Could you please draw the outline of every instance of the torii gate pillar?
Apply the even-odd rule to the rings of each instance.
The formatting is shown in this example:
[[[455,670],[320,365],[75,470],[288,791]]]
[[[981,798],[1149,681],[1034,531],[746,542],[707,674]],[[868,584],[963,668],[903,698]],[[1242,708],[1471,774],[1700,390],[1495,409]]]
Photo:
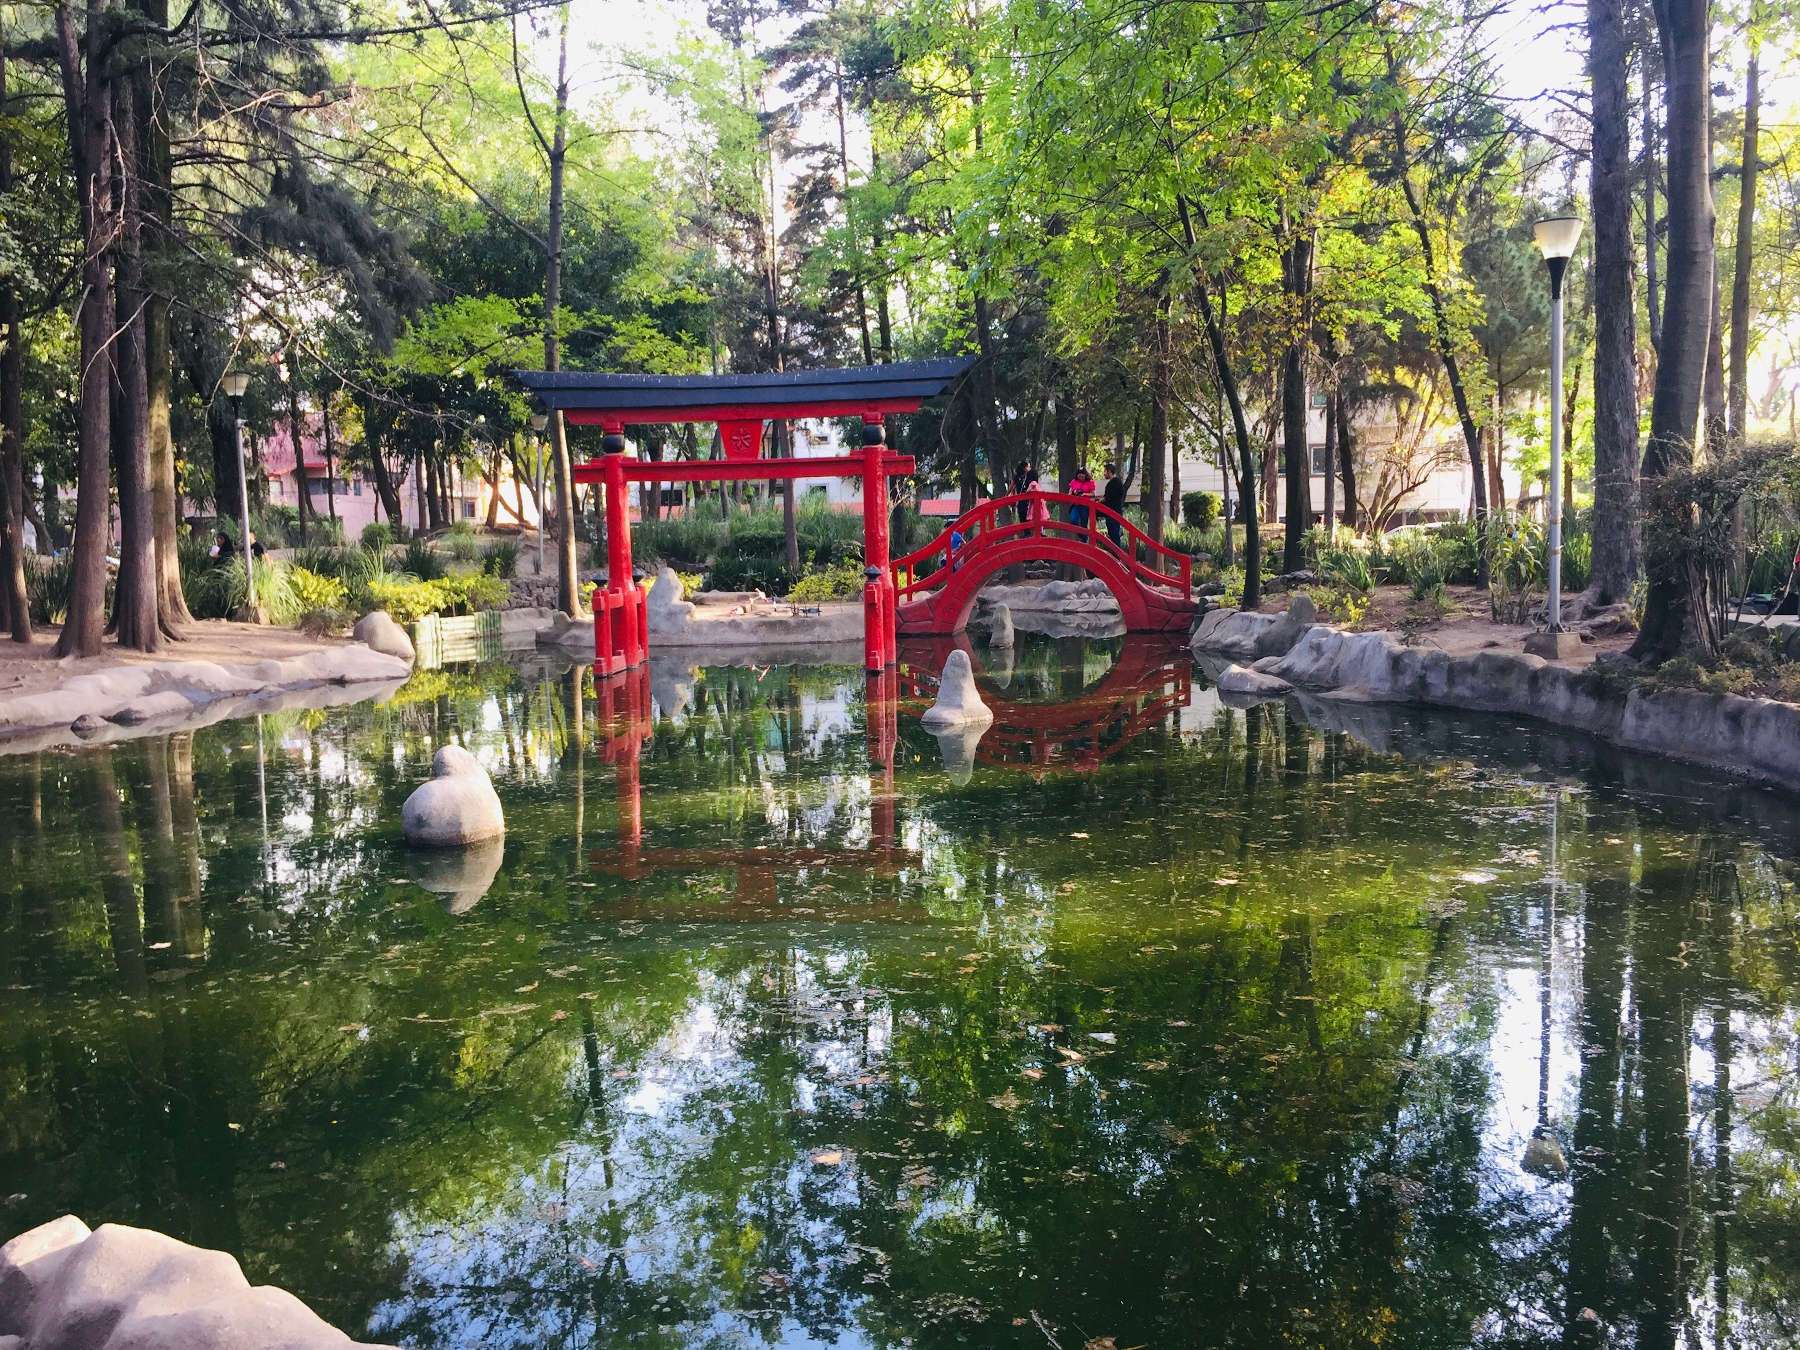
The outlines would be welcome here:
[[[879,414],[864,414],[863,489],[865,556],[865,669],[870,672],[882,672],[897,659],[897,624],[896,589],[891,569],[888,500],[883,421]]]

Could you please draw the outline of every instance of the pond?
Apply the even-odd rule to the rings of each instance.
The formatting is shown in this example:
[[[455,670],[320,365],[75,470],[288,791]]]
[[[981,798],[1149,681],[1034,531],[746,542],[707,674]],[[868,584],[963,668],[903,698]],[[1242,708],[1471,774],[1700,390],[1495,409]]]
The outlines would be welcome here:
[[[285,1285],[352,1334],[420,1346],[1288,1346],[1783,1345],[1800,1325],[1800,966],[1796,802],[1533,726],[1300,700],[1234,711],[1179,650],[1145,639],[1053,642],[1025,637],[1008,667],[983,675],[998,721],[980,740],[930,737],[917,717],[942,650],[910,651],[898,680],[838,667],[657,668],[597,689],[587,668],[497,664],[419,673],[390,703],[267,716],[98,750],[0,758],[0,1236],[64,1213],[148,1225],[238,1256],[253,1281]],[[451,864],[404,848],[398,808],[449,740],[488,763],[509,813],[505,847]]]

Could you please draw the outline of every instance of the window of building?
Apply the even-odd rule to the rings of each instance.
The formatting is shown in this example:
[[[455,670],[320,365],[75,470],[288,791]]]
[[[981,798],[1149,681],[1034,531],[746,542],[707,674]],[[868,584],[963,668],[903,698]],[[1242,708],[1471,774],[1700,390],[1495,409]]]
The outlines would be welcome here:
[[[476,504],[474,500],[470,499],[463,499],[462,504],[462,515],[464,519],[473,519],[476,515]]]

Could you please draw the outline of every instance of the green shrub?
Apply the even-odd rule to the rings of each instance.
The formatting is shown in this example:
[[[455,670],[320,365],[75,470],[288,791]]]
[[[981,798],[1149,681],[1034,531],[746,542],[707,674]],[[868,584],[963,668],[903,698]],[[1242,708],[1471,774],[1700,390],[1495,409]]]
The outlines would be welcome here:
[[[1376,586],[1376,578],[1367,554],[1363,549],[1347,546],[1328,545],[1319,552],[1318,569],[1322,581],[1332,586],[1366,596]]]
[[[336,576],[322,574],[300,564],[292,564],[287,569],[294,600],[300,613],[319,610],[343,610],[347,604],[348,594],[346,584]]]
[[[1219,516],[1222,501],[1218,495],[1205,491],[1191,491],[1182,494],[1181,501],[1182,522],[1189,527],[1200,530],[1209,530]]]
[[[1565,522],[1562,561],[1561,583],[1564,596],[1586,590],[1591,577],[1593,540],[1590,515],[1584,511],[1570,513]]]
[[[1329,621],[1346,626],[1353,626],[1361,621],[1368,611],[1370,600],[1367,592],[1340,585],[1321,585],[1302,588],[1301,592],[1309,596],[1320,614]]]
[[[503,540],[498,542],[489,550],[482,563],[482,570],[489,575],[509,579],[515,576],[519,555],[519,544],[512,540]]]
[[[1226,608],[1239,608],[1242,604],[1246,577],[1242,566],[1234,565],[1223,572],[1221,576],[1222,590],[1219,603]]]
[[[484,555],[480,541],[471,530],[459,531],[453,526],[445,544],[445,552],[453,559],[460,562],[472,562]],[[459,521],[457,525],[465,525],[468,523]]]
[[[443,576],[446,570],[444,561],[423,538],[416,537],[409,541],[403,554],[401,570],[421,580],[434,580]]]
[[[341,631],[350,625],[351,619],[347,610],[340,607],[324,607],[302,610],[295,620],[295,628],[310,637],[319,638]]]
[[[395,542],[394,526],[388,521],[372,521],[363,527],[360,537],[361,546],[367,550],[384,550]]]
[[[820,602],[855,600],[862,596],[865,582],[862,566],[855,562],[846,561],[829,568],[807,574],[794,584],[788,595],[789,599],[799,603],[815,604]]]
[[[510,585],[505,580],[480,573],[471,573],[426,580],[403,574],[389,574],[369,579],[359,599],[359,607],[365,612],[372,609],[385,609],[399,624],[410,624],[425,616],[435,614],[466,614],[497,607],[504,603],[510,592]]]
[[[758,555],[729,553],[714,560],[707,574],[707,589],[730,591],[761,590],[768,594],[788,594],[799,579],[781,559]]]
[[[74,586],[73,550],[51,559],[29,554],[26,560],[27,598],[32,621],[37,624],[61,624],[66,617]],[[109,609],[112,584],[110,576],[107,582]]]
[[[1516,513],[1497,511],[1489,515],[1487,532],[1490,566],[1490,611],[1495,622],[1518,624],[1526,622],[1544,586],[1544,541],[1542,526],[1533,519]]]

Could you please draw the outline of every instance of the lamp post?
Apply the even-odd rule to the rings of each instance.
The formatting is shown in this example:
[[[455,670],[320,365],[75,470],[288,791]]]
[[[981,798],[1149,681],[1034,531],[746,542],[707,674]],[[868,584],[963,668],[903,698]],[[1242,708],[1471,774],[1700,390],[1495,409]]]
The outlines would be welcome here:
[[[1561,619],[1563,400],[1563,281],[1569,259],[1573,254],[1582,230],[1582,220],[1578,216],[1566,215],[1539,219],[1533,226],[1534,241],[1545,261],[1551,287],[1550,360],[1550,479],[1547,496],[1548,524],[1548,589],[1546,632],[1553,635],[1562,632]],[[1553,637],[1550,646],[1559,645]]]
[[[548,425],[548,415],[541,410],[531,414],[530,422],[535,438],[535,466],[537,522],[537,573],[540,578],[543,574],[545,517],[544,500],[545,455],[544,434]]]
[[[240,545],[243,551],[246,585],[246,599],[245,614],[249,622],[258,622],[260,618],[254,587],[254,560],[251,545],[246,472],[243,448],[241,405],[250,380],[248,372],[234,369],[226,371],[221,380],[221,389],[232,402],[234,421],[234,442],[240,502]]]

